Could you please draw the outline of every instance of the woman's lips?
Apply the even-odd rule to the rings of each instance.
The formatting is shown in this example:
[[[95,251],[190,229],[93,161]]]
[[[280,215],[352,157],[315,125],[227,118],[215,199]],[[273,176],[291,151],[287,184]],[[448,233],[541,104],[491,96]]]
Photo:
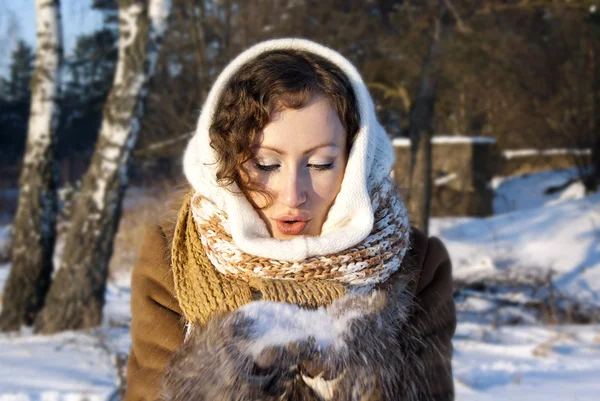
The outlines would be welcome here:
[[[279,232],[283,234],[290,235],[296,235],[301,234],[307,225],[308,221],[295,221],[291,222],[283,221],[278,220],[276,225]]]
[[[302,233],[306,227],[309,221],[310,220],[302,216],[281,216],[275,220],[277,229],[281,234],[290,235],[298,235]]]

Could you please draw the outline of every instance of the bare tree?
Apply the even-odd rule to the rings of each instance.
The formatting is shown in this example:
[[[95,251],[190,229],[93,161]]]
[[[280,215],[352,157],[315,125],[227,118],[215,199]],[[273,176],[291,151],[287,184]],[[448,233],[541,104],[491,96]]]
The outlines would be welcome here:
[[[52,258],[56,234],[55,226],[57,205],[56,190],[56,177],[54,157],[56,144],[56,129],[59,112],[58,100],[60,92],[61,69],[63,58],[60,7],[60,0],[35,0],[37,40],[38,39],[34,72],[31,82],[32,99],[31,104],[25,157],[20,178],[20,190],[17,213],[14,222],[14,240],[12,252],[12,268],[4,289],[3,308],[0,318],[0,327],[3,331],[16,330],[23,324],[31,324],[42,307],[50,282],[53,268]]]
[[[600,77],[600,73],[597,73],[594,79],[593,87],[594,92],[593,99],[593,120],[591,128],[593,136],[592,151],[592,161],[593,171],[591,175],[591,182],[586,187],[595,191],[600,187]],[[598,54],[595,52],[595,62],[598,63]],[[597,65],[595,69],[598,69]]]
[[[411,166],[409,180],[409,193],[408,198],[409,208],[413,215],[413,224],[427,234],[430,209],[432,185],[431,179],[432,165],[432,156],[431,141],[434,131],[434,126],[436,91],[437,80],[440,70],[439,62],[442,55],[441,37],[442,33],[442,15],[445,11],[445,0],[439,0],[439,4],[436,8],[440,14],[433,17],[431,40],[428,54],[424,62],[417,94],[411,114],[409,131],[411,142]]]
[[[35,328],[37,332],[50,333],[66,330],[95,327],[101,323],[109,261],[112,254],[114,239],[121,213],[121,205],[126,186],[132,151],[137,138],[149,79],[153,73],[171,8],[171,0],[119,0],[119,56],[113,86],[104,107],[102,126],[91,164],[83,180],[81,189],[75,201],[72,219],[59,269],[48,294],[45,307],[36,319]]]
[[[432,192],[432,138],[439,125],[441,113],[435,107],[440,104],[441,90],[439,82],[445,71],[445,54],[450,46],[455,42],[457,32],[465,36],[470,36],[473,30],[461,17],[452,0],[433,0],[428,8],[431,22],[430,36],[427,54],[424,59],[420,74],[419,82],[410,114],[409,134],[411,141],[411,157],[407,203],[412,216],[412,223],[427,234],[429,221]],[[459,102],[458,107],[459,114],[464,114],[464,105]]]
[[[592,157],[591,155],[592,171],[589,180],[585,187],[591,191],[597,191],[600,186],[600,59],[600,49],[596,47],[589,50],[589,69],[593,75],[592,83],[591,87],[592,91],[591,108],[590,131],[592,139]],[[593,24],[596,34],[600,37],[600,18],[596,15],[590,23]]]

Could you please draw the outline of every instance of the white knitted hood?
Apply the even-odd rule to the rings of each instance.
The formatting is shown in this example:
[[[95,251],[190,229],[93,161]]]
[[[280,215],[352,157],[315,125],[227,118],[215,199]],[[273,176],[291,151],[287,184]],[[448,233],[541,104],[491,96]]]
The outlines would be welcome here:
[[[247,253],[262,257],[291,261],[298,261],[311,257],[340,252],[358,243],[367,237],[372,230],[374,217],[370,195],[389,174],[394,160],[392,145],[384,130],[377,120],[372,99],[358,71],[347,59],[337,52],[308,40],[291,38],[266,41],[249,48],[237,57],[223,70],[211,90],[201,113],[196,130],[185,151],[183,164],[186,177],[196,191],[210,200],[227,213],[232,237],[236,245]],[[243,65],[262,53],[280,49],[292,49],[314,53],[329,60],[341,68],[351,82],[358,102],[360,117],[360,128],[351,149],[340,191],[328,214],[319,237],[299,236],[289,240],[280,240],[272,238],[265,224],[244,195],[231,193],[227,188],[220,187],[216,181],[216,154],[210,146],[209,130],[220,95],[231,76]],[[229,189],[239,193],[237,185],[233,184]]]

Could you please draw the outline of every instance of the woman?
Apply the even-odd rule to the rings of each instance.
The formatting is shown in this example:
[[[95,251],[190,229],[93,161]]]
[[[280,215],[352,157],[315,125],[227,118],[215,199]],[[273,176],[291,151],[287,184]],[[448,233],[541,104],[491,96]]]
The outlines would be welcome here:
[[[195,376],[185,369],[199,369],[195,382],[213,383],[220,399],[262,399],[228,394],[222,376],[234,376],[239,389],[249,390],[255,378],[291,359],[304,367],[294,375],[316,399],[352,399],[347,391],[369,388],[370,399],[452,400],[454,396],[451,368],[452,340],[456,322],[452,292],[451,263],[442,242],[410,228],[405,208],[389,178],[394,149],[375,116],[372,100],[361,77],[351,63],[335,51],[302,39],[281,39],[258,44],[240,55],[226,67],[212,88],[184,157],[184,172],[193,189],[180,206],[175,222],[164,221],[148,232],[132,278],[132,346],[128,367],[127,401],[158,398],[161,377],[167,372],[167,384],[173,391],[174,376]],[[352,326],[342,335],[346,343],[343,358],[339,353],[315,352],[314,345],[277,354],[275,358],[246,351],[236,334],[240,326],[260,320],[263,315],[247,311],[253,301],[276,301],[325,312],[333,320],[352,315]],[[253,370],[248,381],[237,367],[228,372],[212,350],[219,348],[229,355],[234,348]],[[315,381],[335,385],[326,395]],[[271,395],[280,400],[277,388],[269,374]],[[198,356],[188,365],[190,353]],[[266,390],[260,381],[258,392]],[[356,374],[369,380],[356,380]]]

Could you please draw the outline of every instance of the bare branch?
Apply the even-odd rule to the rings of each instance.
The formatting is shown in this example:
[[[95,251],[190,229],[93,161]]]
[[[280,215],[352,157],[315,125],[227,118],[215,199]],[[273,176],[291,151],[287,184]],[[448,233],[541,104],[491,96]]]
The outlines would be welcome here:
[[[589,7],[595,4],[595,2],[589,0],[556,2],[549,0],[542,0],[538,1],[525,1],[515,4],[496,4],[496,2],[492,2],[492,4],[487,4],[481,9],[476,12],[476,14],[484,15],[488,15],[498,11],[533,9],[542,7],[553,8],[587,9]]]
[[[470,34],[473,32],[471,28],[466,25],[460,16],[453,4],[451,0],[444,0],[445,5],[447,8],[451,13],[456,21],[458,30],[462,33],[465,34]]]
[[[142,149],[135,151],[134,154],[137,157],[145,157],[152,154],[157,152],[164,148],[183,141],[190,139],[193,133],[188,133],[169,139],[151,144]]]

